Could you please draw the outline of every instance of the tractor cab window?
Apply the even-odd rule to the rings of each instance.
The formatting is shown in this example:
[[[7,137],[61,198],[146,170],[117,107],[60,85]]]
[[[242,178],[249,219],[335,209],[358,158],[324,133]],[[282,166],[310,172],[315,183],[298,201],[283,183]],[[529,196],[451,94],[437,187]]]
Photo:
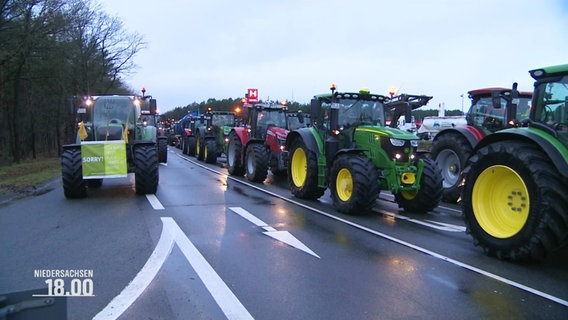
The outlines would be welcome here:
[[[95,127],[102,126],[106,126],[110,124],[119,124],[124,125],[128,122],[130,127],[134,127],[136,119],[134,115],[134,106],[129,97],[100,97],[94,101],[92,121]]]
[[[382,102],[365,100],[347,99],[340,99],[337,105],[339,109],[338,116],[338,120],[339,126],[344,128],[361,125],[384,125],[385,121],[384,116],[384,106]]]
[[[564,139],[561,138],[565,143],[568,138],[568,76],[566,76],[557,82],[543,83],[539,85],[537,96],[537,103],[535,113],[536,120],[546,124],[559,132],[560,135],[564,137]]]
[[[301,128],[308,127],[310,124],[310,117],[304,114],[300,116],[296,113],[290,113],[288,114],[287,115],[287,126],[286,128],[290,131],[292,131]],[[299,119],[302,118],[302,121]]]
[[[507,101],[503,98],[501,98],[501,108],[493,108],[492,97],[482,97],[474,100],[471,109],[470,115],[472,123],[476,126],[483,127],[491,130],[493,128],[502,128],[505,121],[506,113],[506,109]]]
[[[235,120],[234,115],[230,114],[215,114],[212,119],[212,125],[215,126],[219,127],[228,126],[234,126]]]
[[[264,109],[258,113],[258,122],[257,122],[259,126],[264,126],[264,128],[268,128],[270,126],[285,127],[286,120],[285,117],[285,113],[281,110]]]
[[[516,117],[517,120],[521,121],[521,120],[529,118],[530,114],[531,103],[532,97],[520,97],[518,101]]]

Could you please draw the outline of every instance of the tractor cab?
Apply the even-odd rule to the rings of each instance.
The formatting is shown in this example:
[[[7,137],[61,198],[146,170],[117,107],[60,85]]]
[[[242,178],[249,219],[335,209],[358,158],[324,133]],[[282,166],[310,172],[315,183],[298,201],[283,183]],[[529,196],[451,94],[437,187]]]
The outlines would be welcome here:
[[[516,84],[514,84],[512,89],[497,87],[485,88],[473,90],[468,92],[472,104],[466,118],[468,124],[473,126],[485,132],[485,134],[493,133],[504,128],[517,126],[520,121],[528,118],[532,96],[532,92],[520,92],[516,90]]]
[[[280,128],[286,128],[286,123],[287,121],[286,116],[287,106],[284,104],[273,102],[267,103],[247,104],[243,107],[247,115],[246,119],[246,124],[250,131],[251,139],[256,139],[265,140],[268,131],[272,131],[271,127]]]
[[[554,136],[557,136],[564,146],[568,146],[568,75],[554,78],[554,68],[549,68],[549,70],[539,69],[531,71],[531,75],[537,80],[535,87],[534,107],[531,114],[530,120],[527,121],[527,125],[540,128],[549,132]]]

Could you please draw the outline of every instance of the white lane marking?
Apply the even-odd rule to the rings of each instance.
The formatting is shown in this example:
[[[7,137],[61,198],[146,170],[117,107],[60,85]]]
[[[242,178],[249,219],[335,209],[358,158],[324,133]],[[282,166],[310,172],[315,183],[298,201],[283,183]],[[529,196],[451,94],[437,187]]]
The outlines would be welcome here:
[[[397,214],[393,212],[375,208],[373,211],[392,217],[396,219],[402,220],[429,227],[435,229],[444,231],[455,232],[465,232],[466,228],[461,226],[450,224],[429,220],[419,220],[415,219],[405,216]]]
[[[117,296],[101,311],[92,320],[107,319],[116,319],[129,308],[132,304],[142,293],[154,278],[170,253],[173,248],[174,242],[174,235],[164,226],[162,230],[160,238],[156,246],[149,259],[131,282],[123,289],[121,293]]]
[[[368,228],[309,206],[300,202],[277,194],[268,190],[263,189],[250,183],[235,178],[225,173],[219,172],[199,164],[189,159],[179,156],[187,161],[199,166],[216,174],[224,176],[228,179],[247,186],[280,199],[299,206],[319,214],[375,235],[415,250],[443,260],[463,268],[509,285],[557,303],[568,307],[568,301],[527,286],[467,264],[450,258],[429,250]]]
[[[154,210],[163,210],[165,209],[161,203],[158,199],[155,194],[146,194],[146,197],[147,199],[150,203]]]
[[[315,257],[320,258],[320,256],[313,251],[290,233],[287,231],[279,231],[268,225],[264,222],[246,210],[240,207],[229,207],[229,209],[261,228],[265,230],[264,234],[295,248],[305,252]]]
[[[167,218],[161,217],[165,228],[169,229],[174,235],[175,242],[198,275],[228,319],[254,319],[248,311],[201,254],[172,218]]]
[[[452,224],[444,223],[436,221],[430,220],[424,220],[431,223],[436,224],[449,228],[445,230],[459,232],[461,232],[465,233],[466,231],[466,227],[464,226],[460,226]]]
[[[101,311],[92,319],[96,320],[103,319],[116,319],[122,315],[142,293],[155,277],[172,250],[175,242],[190,264],[198,275],[228,319],[254,319],[248,311],[240,302],[219,276],[209,264],[177,224],[171,217],[162,217],[163,227],[159,241],[149,259],[137,275],[118,296],[117,296]]]

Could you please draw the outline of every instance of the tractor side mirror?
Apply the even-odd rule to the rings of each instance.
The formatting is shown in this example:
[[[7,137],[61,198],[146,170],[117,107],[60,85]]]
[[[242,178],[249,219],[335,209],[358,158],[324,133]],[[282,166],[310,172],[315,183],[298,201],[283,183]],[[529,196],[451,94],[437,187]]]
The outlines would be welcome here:
[[[321,112],[321,101],[318,99],[312,99],[311,101],[310,108],[310,112],[312,117],[317,118],[320,116]]]
[[[491,95],[492,103],[493,108],[498,109],[502,108],[501,107],[501,96],[499,91],[492,91]]]
[[[151,115],[155,115],[157,112],[157,103],[156,99],[150,99],[149,101],[149,105],[150,113]]]

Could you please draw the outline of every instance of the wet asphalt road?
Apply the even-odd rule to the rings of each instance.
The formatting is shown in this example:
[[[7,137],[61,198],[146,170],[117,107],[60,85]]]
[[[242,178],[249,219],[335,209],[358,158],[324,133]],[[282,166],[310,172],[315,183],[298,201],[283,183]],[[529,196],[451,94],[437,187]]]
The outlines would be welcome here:
[[[105,180],[101,189],[91,190],[87,199],[65,200],[59,181],[48,193],[14,201],[0,207],[0,293],[46,288],[48,278],[33,276],[36,270],[92,270],[93,297],[67,297],[67,315],[69,319],[225,319],[410,319],[567,319],[568,312],[568,250],[563,250],[542,263],[514,264],[485,256],[465,233],[458,206],[444,204],[430,214],[422,215],[399,211],[390,194],[381,194],[374,212],[360,216],[347,216],[334,211],[327,193],[318,201],[303,201],[292,197],[286,186],[285,177],[270,177],[264,184],[251,184],[240,178],[227,177],[222,165],[208,165],[181,154],[179,150],[171,147],[167,166],[160,166],[160,183],[155,198],[134,195],[131,178]],[[67,289],[73,278],[63,278]]]

